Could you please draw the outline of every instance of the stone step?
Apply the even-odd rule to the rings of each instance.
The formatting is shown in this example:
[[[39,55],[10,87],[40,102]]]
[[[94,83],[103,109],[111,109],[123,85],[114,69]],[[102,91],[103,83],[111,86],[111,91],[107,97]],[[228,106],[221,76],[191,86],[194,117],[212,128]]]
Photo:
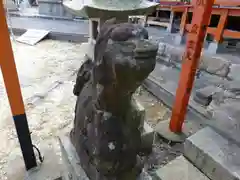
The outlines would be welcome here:
[[[209,180],[208,178],[195,167],[184,157],[183,156],[179,156],[174,160],[170,162],[162,168],[158,169],[156,173],[158,177],[162,180]]]
[[[240,149],[238,146],[222,136],[209,127],[206,127],[199,131],[195,134],[186,139],[184,147],[184,155],[201,171],[212,180],[240,180]]]

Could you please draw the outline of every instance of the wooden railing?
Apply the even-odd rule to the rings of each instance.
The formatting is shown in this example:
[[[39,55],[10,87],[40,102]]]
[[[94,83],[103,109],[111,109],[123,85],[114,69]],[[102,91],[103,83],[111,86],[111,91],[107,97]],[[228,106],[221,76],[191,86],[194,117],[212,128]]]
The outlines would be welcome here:
[[[240,6],[240,1],[238,0],[215,0],[215,3],[213,4],[224,6],[236,6],[234,7],[239,6]]]
[[[212,13],[212,15],[220,15],[220,19],[218,23],[217,27],[208,27],[207,32],[209,34],[211,34],[216,42],[220,42],[222,41],[224,37],[238,39],[240,39],[240,31],[235,31],[227,29],[226,28],[226,27],[228,16],[240,17],[240,7],[214,7]],[[193,7],[190,5],[186,5],[182,6],[172,7],[172,11],[175,12],[183,12],[183,13],[180,26],[180,33],[182,33],[189,32],[189,31],[191,28],[191,24],[187,24],[188,20],[188,12],[192,12],[193,11]],[[240,4],[239,0],[238,3]]]

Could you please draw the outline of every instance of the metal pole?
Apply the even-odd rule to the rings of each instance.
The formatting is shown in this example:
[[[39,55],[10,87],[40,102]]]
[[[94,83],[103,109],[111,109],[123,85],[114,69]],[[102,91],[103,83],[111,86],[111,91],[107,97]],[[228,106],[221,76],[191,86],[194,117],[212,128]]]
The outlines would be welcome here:
[[[0,4],[0,37],[1,41],[0,54],[0,64],[6,89],[10,105],[13,116],[14,122],[16,129],[22,152],[25,164],[26,169],[28,170],[32,168],[37,166],[36,160],[30,135],[27,119],[25,112],[20,86],[13,54],[8,28],[5,16],[5,12],[4,7],[2,1]]]
[[[185,53],[183,57],[182,67],[180,75],[180,79],[177,90],[176,94],[175,103],[173,107],[172,115],[170,123],[170,130],[173,132],[178,133],[182,132],[182,127],[185,117],[194,81],[196,72],[199,62],[206,32],[210,21],[212,9],[213,3],[214,5],[214,0],[193,0],[193,16],[191,26],[189,30],[187,40]]]

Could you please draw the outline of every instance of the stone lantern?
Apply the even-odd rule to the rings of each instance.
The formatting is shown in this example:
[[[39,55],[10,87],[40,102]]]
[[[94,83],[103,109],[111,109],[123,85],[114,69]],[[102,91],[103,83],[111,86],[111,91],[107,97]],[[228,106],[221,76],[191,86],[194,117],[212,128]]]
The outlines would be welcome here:
[[[68,0],[63,3],[66,9],[71,13],[77,16],[85,17],[89,19],[89,23],[90,27],[89,30],[89,34],[90,40],[95,40],[97,36],[98,32],[98,29],[104,21],[113,17],[117,17],[115,18],[120,22],[127,22],[129,16],[138,15],[145,15],[150,13],[154,11],[157,4],[158,3],[151,2],[147,0]]]

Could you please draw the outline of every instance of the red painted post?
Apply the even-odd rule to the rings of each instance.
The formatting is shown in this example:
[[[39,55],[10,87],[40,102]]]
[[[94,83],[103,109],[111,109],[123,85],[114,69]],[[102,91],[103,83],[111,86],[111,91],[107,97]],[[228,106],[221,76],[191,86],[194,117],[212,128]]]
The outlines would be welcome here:
[[[36,158],[34,152],[29,129],[26,115],[20,86],[16,67],[10,39],[9,34],[7,23],[5,15],[5,10],[2,2],[0,2],[0,38],[1,42],[0,47],[0,67],[2,72],[5,85],[13,117],[14,122],[16,129],[22,152],[24,161],[25,162],[26,170],[28,170],[37,166]]]
[[[191,26],[188,33],[185,54],[184,52],[183,58],[182,67],[180,75],[180,79],[177,90],[176,94],[175,103],[173,107],[172,115],[169,128],[172,132],[177,133],[182,132],[182,128],[186,113],[195,77],[196,71],[198,67],[204,40],[209,22],[211,17],[212,7],[214,3],[214,0],[193,0],[193,16]]]

